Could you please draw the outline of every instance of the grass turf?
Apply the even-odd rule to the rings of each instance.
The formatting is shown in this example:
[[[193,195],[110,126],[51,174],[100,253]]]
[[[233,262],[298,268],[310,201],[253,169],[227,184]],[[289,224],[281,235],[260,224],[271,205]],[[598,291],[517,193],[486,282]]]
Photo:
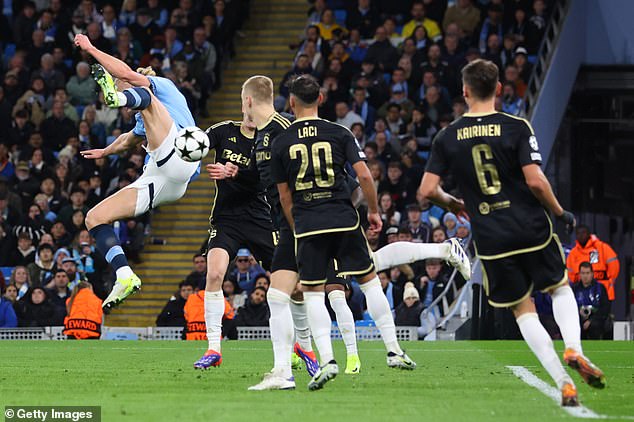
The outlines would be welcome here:
[[[103,421],[277,421],[293,418],[299,421],[394,421],[398,420],[469,421],[541,421],[573,419],[549,398],[516,378],[504,365],[523,365],[543,380],[551,381],[523,342],[515,341],[481,342],[411,342],[403,345],[419,366],[415,371],[407,372],[386,368],[384,346],[379,342],[363,342],[359,344],[362,363],[362,373],[354,376],[342,374],[321,391],[309,392],[306,387],[309,378],[305,370],[296,373],[297,390],[291,391],[249,392],[246,387],[256,383],[271,366],[272,354],[270,342],[259,341],[223,342],[223,363],[221,367],[202,372],[192,370],[192,364],[206,348],[205,342],[157,341],[153,342],[105,341],[0,341],[3,360],[0,366],[0,405],[72,405],[101,406]],[[594,390],[582,383],[576,372],[572,374],[577,384],[582,403],[597,413],[619,420],[634,415],[634,342],[584,342],[584,352],[606,372],[609,386],[604,390]],[[346,358],[343,343],[335,341],[335,351],[343,367]],[[564,347],[559,341],[556,346],[560,353]]]

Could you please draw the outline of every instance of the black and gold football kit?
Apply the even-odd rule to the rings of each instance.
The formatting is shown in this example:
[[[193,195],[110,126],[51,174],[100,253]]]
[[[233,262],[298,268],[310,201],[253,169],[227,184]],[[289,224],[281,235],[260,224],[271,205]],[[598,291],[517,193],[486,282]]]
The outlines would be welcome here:
[[[466,209],[471,218],[474,241],[485,272],[485,290],[492,306],[505,307],[517,304],[530,295],[533,289],[547,290],[567,281],[563,253],[548,213],[526,184],[522,168],[531,164],[541,164],[541,156],[536,138],[532,128],[526,120],[502,113],[493,112],[488,114],[466,114],[438,133],[434,141],[426,171],[441,176],[452,174],[464,199]]]
[[[210,141],[210,149],[215,150],[216,162],[224,164],[230,162],[238,166],[239,170],[236,178],[216,181],[210,221],[208,249],[218,248],[225,249],[232,260],[240,247],[247,247],[266,270],[270,269],[276,241],[277,234],[271,221],[270,208],[265,196],[265,191],[258,178],[257,170],[251,166],[254,139],[241,130],[241,122],[231,121],[224,121],[210,127],[206,132]]]
[[[366,159],[351,132],[343,126],[317,118],[297,119],[285,132],[277,137],[272,147],[271,168],[274,183],[287,183],[292,193],[298,268],[301,282],[305,284],[321,284],[326,282],[329,262],[334,259],[336,271],[341,275],[366,275],[374,270],[366,238],[360,225],[359,216],[350,199],[351,194],[345,167],[346,162],[353,164]]]
[[[291,125],[291,120],[276,112],[262,125],[257,129],[253,156],[261,182],[266,190],[268,200],[271,207],[270,215],[275,228],[279,230],[279,240],[272,259],[271,271],[286,270],[297,272],[297,266],[295,256],[295,246],[293,232],[284,218],[280,203],[276,184],[273,180],[271,174],[271,161],[272,147],[277,137]]]

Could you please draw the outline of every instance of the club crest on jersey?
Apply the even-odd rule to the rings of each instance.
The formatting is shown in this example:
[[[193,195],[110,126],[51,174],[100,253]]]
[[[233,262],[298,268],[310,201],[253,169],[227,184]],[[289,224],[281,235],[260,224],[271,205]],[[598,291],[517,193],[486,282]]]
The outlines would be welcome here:
[[[529,139],[529,144],[534,151],[538,151],[539,149],[539,148],[536,136],[532,135]]]
[[[306,193],[303,193],[303,199],[305,202],[309,202],[312,201],[313,197],[312,193],[308,192],[304,192]]]

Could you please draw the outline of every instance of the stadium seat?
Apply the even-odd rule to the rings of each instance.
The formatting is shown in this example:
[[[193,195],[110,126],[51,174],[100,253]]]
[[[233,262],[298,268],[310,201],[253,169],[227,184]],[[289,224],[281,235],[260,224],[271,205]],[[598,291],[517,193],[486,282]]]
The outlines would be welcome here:
[[[347,11],[344,9],[338,9],[334,10],[335,19],[337,23],[343,26],[345,26],[345,22],[347,17]]]
[[[12,43],[8,43],[5,47],[3,53],[5,64],[15,55],[16,49],[16,45]]]

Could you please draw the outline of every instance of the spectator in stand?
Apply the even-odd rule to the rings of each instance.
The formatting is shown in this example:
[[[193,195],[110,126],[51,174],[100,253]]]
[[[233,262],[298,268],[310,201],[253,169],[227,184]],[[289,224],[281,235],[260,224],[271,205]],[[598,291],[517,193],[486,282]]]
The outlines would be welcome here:
[[[51,302],[55,309],[55,317],[56,321],[62,321],[66,315],[66,302],[71,296],[71,290],[68,286],[70,281],[67,273],[60,269],[55,272],[53,280],[53,287],[47,291]],[[52,325],[60,325],[58,324],[49,324]]]
[[[425,262],[425,274],[419,280],[419,285],[418,287],[424,308],[428,308],[435,299],[441,294],[445,287],[445,283],[447,282],[447,276],[445,272],[443,272],[443,262],[437,259],[427,259]],[[454,300],[452,296],[448,294],[447,299],[449,303]]]
[[[103,318],[102,301],[93,293],[93,287],[90,283],[83,281],[73,291],[71,296],[66,302],[67,316],[63,322],[65,328],[64,333],[71,339],[99,339],[101,332],[101,326]]]
[[[103,20],[100,24],[100,28],[102,36],[112,44],[114,44],[116,40],[116,35],[117,31],[121,26],[121,24],[117,18],[115,9],[111,4],[107,4],[102,8]]]
[[[365,123],[362,117],[353,111],[349,109],[347,104],[344,102],[338,102],[335,107],[335,111],[337,118],[336,123],[337,123],[351,130],[352,125],[356,123]]]
[[[40,130],[44,141],[44,146],[49,149],[55,151],[60,151],[66,144],[68,138],[75,136],[76,132],[76,128],[74,122],[64,115],[64,104],[59,101],[55,101],[53,104],[51,117],[47,118],[42,122]]]
[[[423,1],[416,1],[412,4],[411,11],[411,15],[412,19],[405,24],[402,31],[402,37],[406,38],[411,36],[414,32],[414,29],[421,24],[425,29],[429,38],[435,42],[439,41],[442,37],[442,32],[437,22],[425,16],[425,5]]]
[[[193,263],[193,269],[191,273],[186,277],[185,281],[189,284],[196,286],[200,289],[204,289],[206,284],[207,266],[207,261],[205,256],[201,254],[195,254],[192,259]]]
[[[297,56],[297,58],[294,67],[285,74],[282,79],[280,83],[279,90],[280,95],[286,100],[289,98],[289,88],[288,84],[291,79],[295,76],[306,74],[312,74],[313,70],[309,57],[305,54],[301,54]]]
[[[28,233],[24,232],[19,234],[17,241],[17,247],[13,250],[12,255],[9,261],[9,266],[19,266],[26,274],[26,266],[34,262],[35,258],[35,248],[33,245],[33,241]]]
[[[505,82],[503,86],[502,97],[502,111],[511,115],[520,116],[523,111],[524,104],[522,98],[518,97],[514,83],[509,82]]]
[[[393,46],[390,40],[387,36],[387,30],[382,26],[378,26],[375,32],[375,40],[368,49],[366,57],[366,61],[369,63],[378,63],[379,67],[382,71],[387,73],[392,71],[395,67],[399,58],[398,50]]]
[[[27,48],[34,27],[35,27],[37,20],[35,16],[36,9],[34,1],[27,1],[23,3],[21,12],[15,19],[13,23],[13,39],[18,48]]]
[[[262,287],[255,287],[249,297],[244,306],[239,308],[235,318],[233,321],[236,327],[242,327],[246,326],[255,327],[263,327],[269,325],[270,312],[266,300],[266,290]]]
[[[346,18],[346,26],[349,30],[358,29],[362,38],[365,39],[371,39],[380,22],[378,13],[372,6],[370,0],[358,0],[356,6],[348,11]]]
[[[55,68],[55,64],[53,55],[46,53],[39,58],[40,68],[34,71],[31,78],[39,77],[43,79],[45,83],[45,86],[49,94],[53,93],[56,89],[65,87],[65,76],[63,72]]]
[[[249,295],[254,290],[256,276],[264,271],[254,260],[249,250],[245,248],[242,248],[237,251],[235,263],[235,269],[230,274],[229,279],[233,281],[243,290]]]
[[[326,0],[314,0],[311,8],[309,9],[308,14],[307,25],[315,25],[319,23],[321,19],[323,12],[327,9]]]
[[[84,190],[78,187],[74,187],[71,192],[70,197],[70,203],[61,208],[58,214],[58,220],[64,223],[65,227],[71,227],[71,220],[73,216],[76,211],[82,211],[85,216],[89,209],[85,202],[86,202],[86,195]]]
[[[446,31],[451,23],[456,24],[459,28],[462,34],[462,37],[471,38],[474,32],[477,28],[480,22],[481,14],[479,9],[474,5],[472,0],[457,0],[452,6],[448,7],[445,13],[442,24],[444,30]]]
[[[153,38],[161,33],[160,28],[154,23],[149,10],[145,8],[142,8],[137,10],[135,23],[128,26],[135,40],[139,41],[144,51],[149,50],[152,46],[152,42]]]
[[[499,4],[490,3],[487,10],[488,17],[483,21],[479,37],[479,49],[482,54],[486,53],[487,42],[489,35],[494,33],[498,35],[499,39],[503,38],[504,31],[502,17],[503,19],[503,10],[501,5]]]
[[[336,23],[333,10],[326,8],[321,14],[320,22],[316,25],[319,29],[321,36],[324,40],[329,41],[333,38],[333,32],[337,30],[341,30],[345,33],[348,31],[343,27]]]
[[[46,290],[42,287],[33,287],[27,291],[23,298],[17,301],[14,305],[14,309],[18,319],[18,326],[23,327],[43,327],[52,325],[55,318],[55,310],[48,297]]]
[[[407,211],[407,219],[400,227],[408,229],[412,237],[412,241],[418,243],[429,243],[431,232],[431,226],[421,220],[421,207],[416,203],[407,205],[406,209]]]
[[[523,47],[516,47],[515,54],[513,63],[518,70],[520,78],[522,79],[525,84],[528,84],[532,71],[532,65],[528,61],[527,54],[527,50]]]
[[[495,33],[492,33],[488,35],[486,51],[483,55],[483,59],[491,61],[499,68],[503,67],[502,66],[501,56],[502,54],[502,38]]]
[[[395,318],[394,319],[396,326],[420,326],[420,316],[424,308],[420,300],[420,296],[416,288],[413,283],[409,282],[405,284],[403,296],[403,302],[394,309]]]
[[[236,283],[230,280],[225,280],[222,285],[223,293],[225,297],[230,304],[233,310],[236,311],[245,304],[247,297],[246,293],[239,288]]]
[[[158,316],[156,320],[156,325],[159,327],[183,327],[186,323],[184,313],[184,308],[188,298],[193,294],[195,285],[185,280],[179,283],[179,292],[171,297]]]
[[[6,288],[6,290],[3,296],[6,299],[13,304],[14,303],[18,300],[18,291],[17,287],[13,284],[9,284]]]
[[[573,286],[573,288],[579,309],[582,339],[601,339],[606,331],[606,324],[609,320],[609,315],[611,304],[608,298],[606,290],[603,284],[597,282],[594,276],[593,266],[590,262],[584,261],[579,265],[578,272],[580,281]]]
[[[385,227],[392,226],[399,226],[401,221],[401,216],[400,212],[396,210],[392,199],[392,195],[388,192],[381,192],[379,195],[379,209],[383,223]]]
[[[267,292],[270,286],[270,281],[269,277],[265,274],[260,274],[256,277],[255,288],[260,287],[264,288]]]
[[[0,280],[0,328],[14,328],[18,326],[18,320],[13,307],[13,301],[6,297],[6,293],[7,289],[4,282],[4,277],[0,275],[1,279]],[[9,286],[14,290],[15,290],[15,286]]]
[[[440,226],[433,228],[431,235],[433,244],[434,243],[442,243],[447,240],[447,235],[445,231],[444,227]]]
[[[578,225],[576,231],[576,242],[574,247],[570,252],[567,259],[567,265],[569,278],[574,283],[578,283],[580,279],[579,267],[582,262],[589,262],[592,266],[594,273],[594,278],[605,287],[610,301],[613,301],[615,297],[614,285],[619,274],[620,268],[620,264],[616,254],[609,244],[602,241],[595,235],[591,233],[587,225]]]
[[[533,13],[529,19],[526,30],[525,43],[527,49],[530,54],[537,54],[540,44],[546,30],[547,21],[546,20],[546,4],[544,0],[533,0]]]
[[[55,271],[55,263],[53,258],[54,250],[51,245],[45,243],[38,245],[37,254],[35,261],[27,266],[27,270],[30,278],[34,286],[43,286],[49,283]]]
[[[362,87],[356,87],[353,91],[351,107],[352,111],[361,117],[362,121],[361,123],[363,124],[365,128],[371,128],[373,127],[377,112],[375,108],[369,104],[368,99],[367,99],[369,95],[366,89]]]
[[[407,196],[407,182],[403,174],[401,162],[397,161],[391,161],[387,168],[387,178],[380,183],[379,186],[378,191],[383,192],[388,192],[391,194],[393,202],[395,203],[397,209],[402,209],[408,199]]]
[[[504,75],[504,82],[514,84],[516,92],[519,97],[523,98],[527,88],[526,84],[519,76],[519,71],[515,65],[511,64],[506,67]]]

